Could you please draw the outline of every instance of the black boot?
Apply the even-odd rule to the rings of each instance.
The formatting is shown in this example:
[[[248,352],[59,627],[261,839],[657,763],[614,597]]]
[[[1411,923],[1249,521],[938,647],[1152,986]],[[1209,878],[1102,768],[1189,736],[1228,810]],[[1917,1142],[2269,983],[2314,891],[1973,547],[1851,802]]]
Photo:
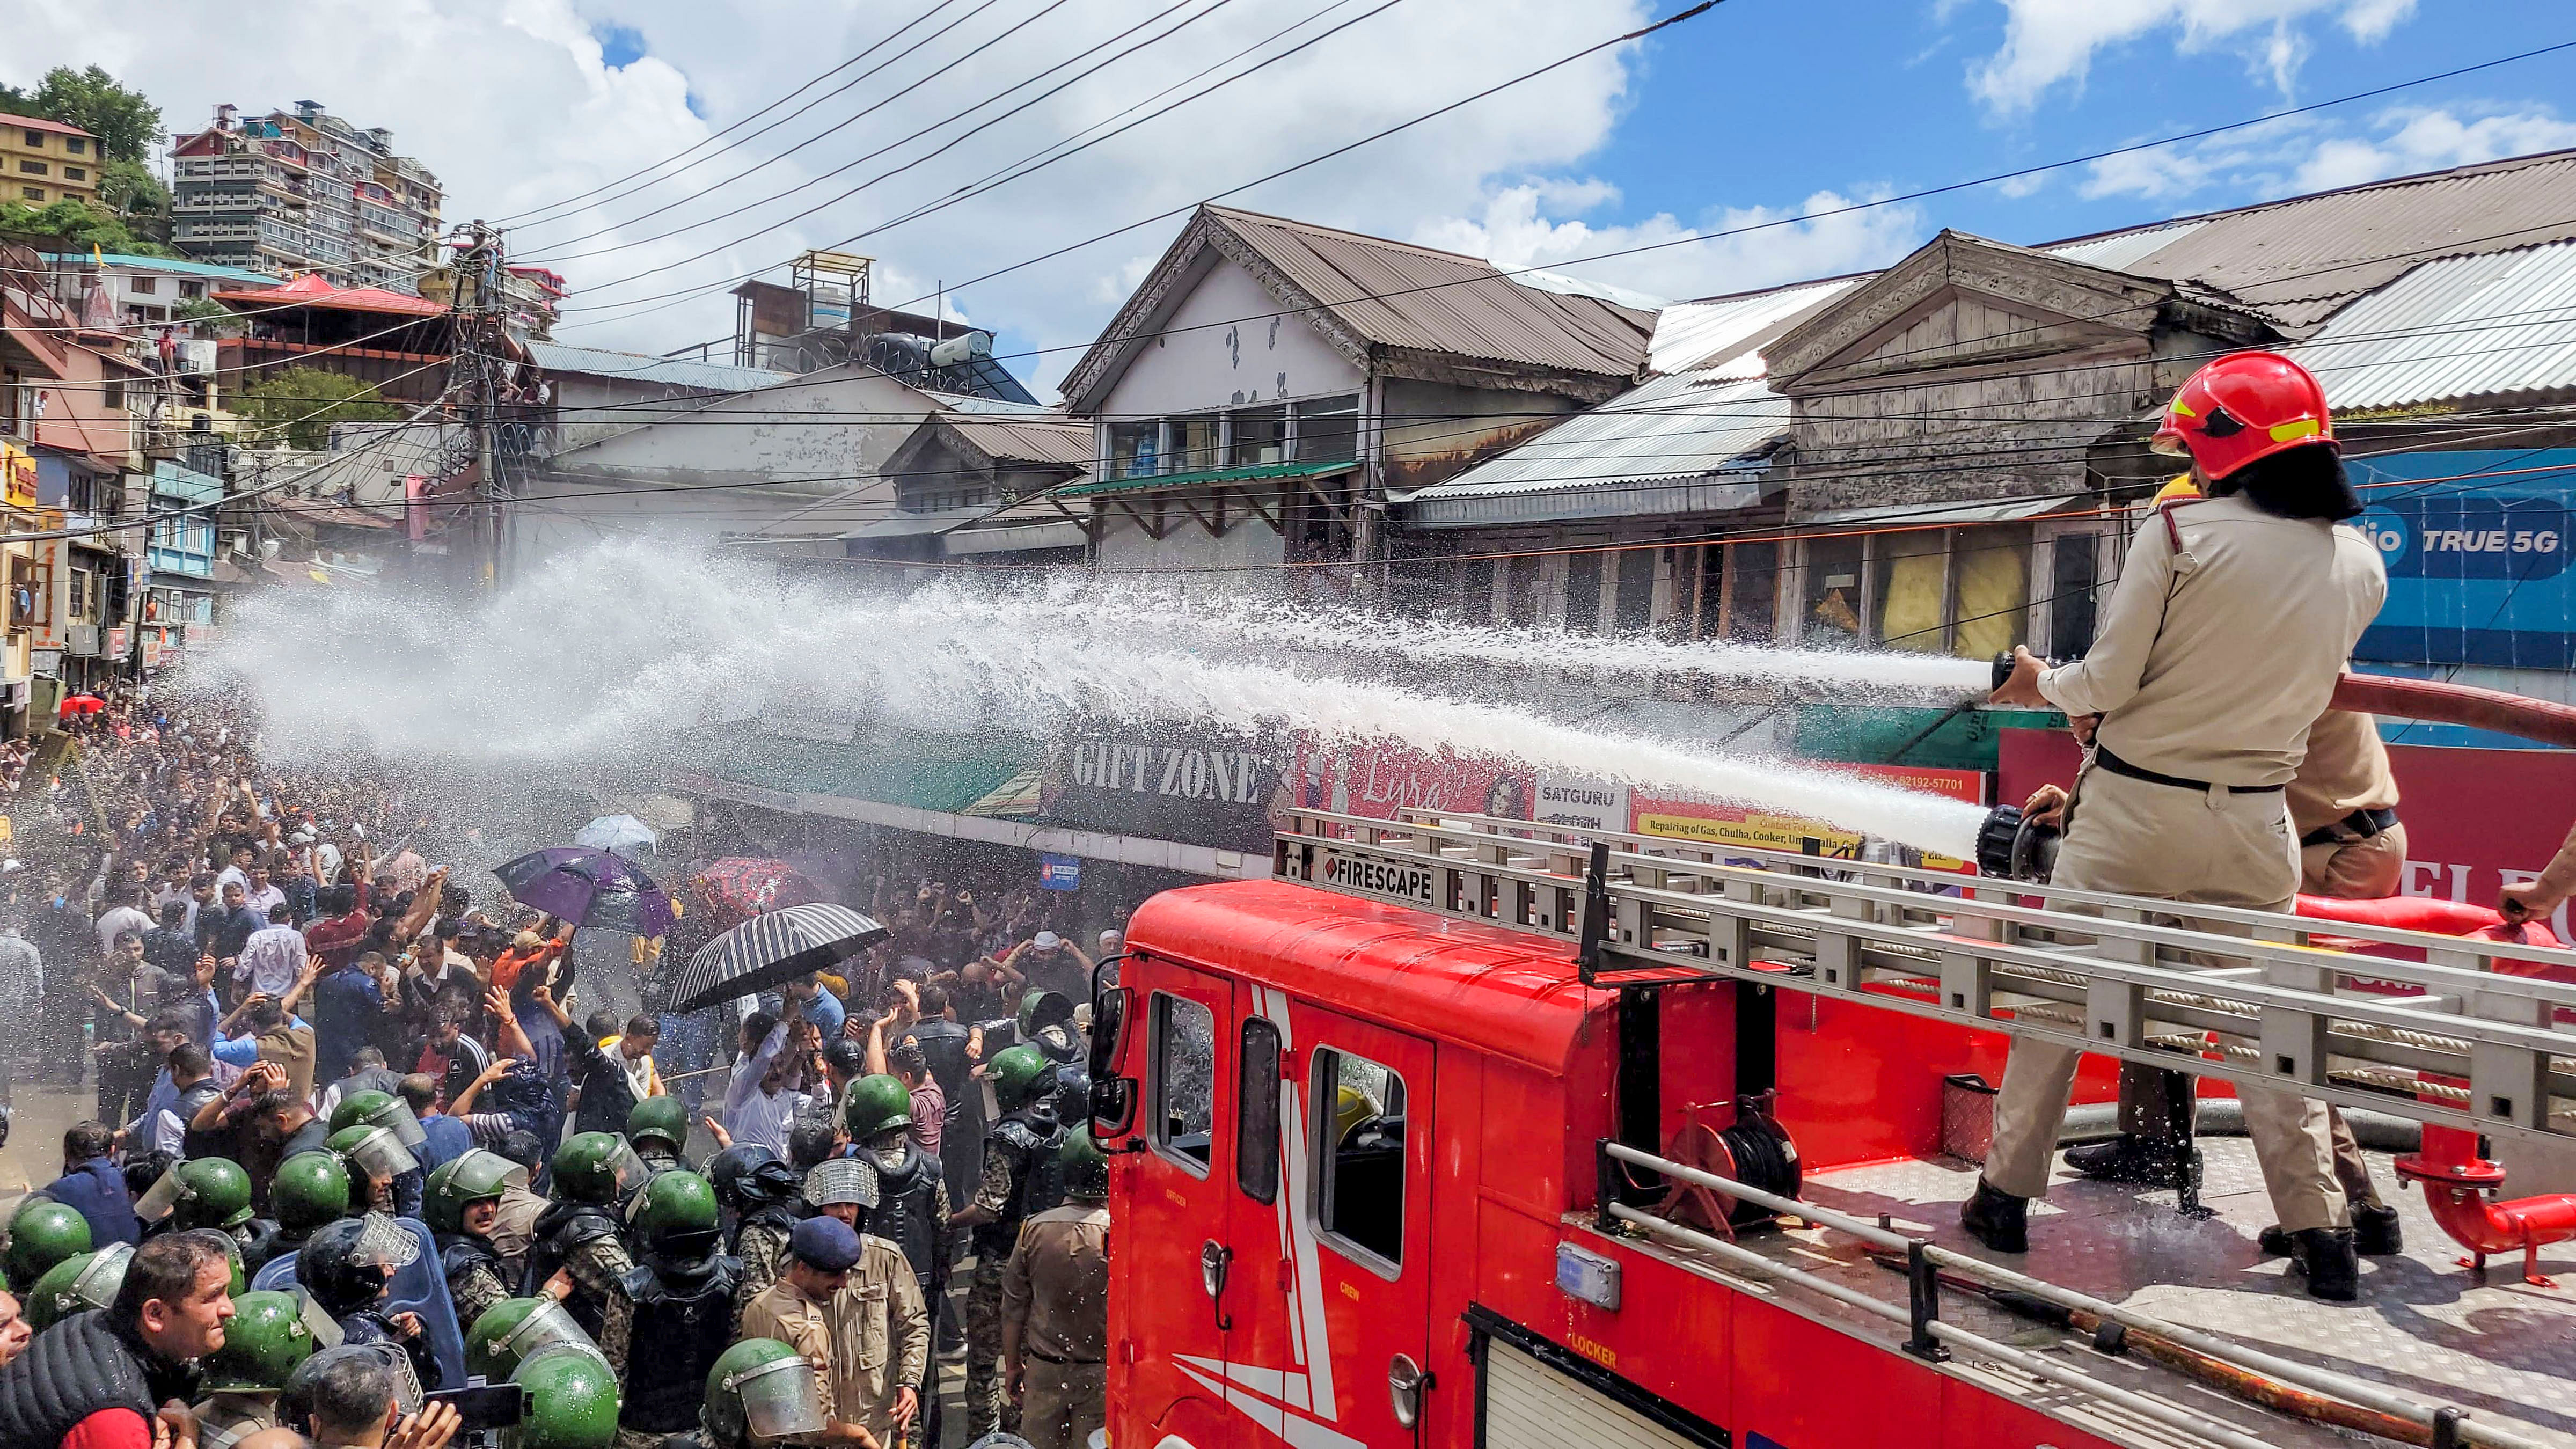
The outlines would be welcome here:
[[[1960,1221],[1969,1235],[1993,1251],[2014,1254],[2027,1253],[2026,1212],[2027,1200],[1993,1188],[1980,1176],[1974,1196],[1962,1207]]]
[[[2389,1256],[2403,1252],[2402,1228],[2396,1208],[2385,1205],[2360,1205],[2352,1209],[2354,1245],[2358,1256]],[[2288,1257],[2292,1251],[2291,1236],[2274,1224],[2263,1229],[2258,1238],[2259,1249],[2265,1257]]]
[[[2358,1297],[2358,1261],[2352,1229],[2319,1228],[2303,1230],[2291,1235],[2291,1266],[2308,1277],[2308,1295],[2322,1300],[2348,1302]]]
[[[2125,1133],[2109,1140],[2068,1148],[2063,1155],[2071,1170],[2099,1180],[2162,1188],[2176,1185],[2179,1155],[2172,1146],[2138,1135]]]

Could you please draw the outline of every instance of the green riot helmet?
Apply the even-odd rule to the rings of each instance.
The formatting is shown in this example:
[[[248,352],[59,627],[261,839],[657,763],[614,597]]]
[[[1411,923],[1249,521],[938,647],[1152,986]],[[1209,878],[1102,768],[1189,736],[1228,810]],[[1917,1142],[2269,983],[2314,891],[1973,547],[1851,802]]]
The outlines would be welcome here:
[[[240,1243],[231,1231],[212,1228],[192,1230],[204,1238],[210,1245],[219,1247],[227,1257],[229,1272],[228,1296],[237,1299],[247,1290],[247,1276]]]
[[[493,1152],[476,1147],[432,1170],[427,1177],[423,1209],[428,1227],[443,1233],[465,1233],[464,1211],[476,1202],[498,1199],[508,1187],[526,1185],[526,1169]]]
[[[825,1430],[820,1377],[811,1362],[790,1345],[775,1339],[753,1338],[737,1342],[718,1358],[707,1376],[704,1398],[704,1422],[720,1449],[745,1449],[757,1445],[814,1442]]]
[[[1072,1004],[1060,993],[1040,988],[1033,988],[1024,993],[1016,1014],[1016,1022],[1020,1039],[1025,1042],[1034,1039],[1038,1032],[1048,1027],[1069,1024],[1075,1019]]]
[[[93,1308],[105,1308],[113,1305],[135,1249],[129,1244],[117,1243],[97,1251],[78,1254],[55,1265],[41,1278],[23,1305],[27,1319],[40,1333],[60,1321]]]
[[[676,1097],[666,1095],[642,1098],[630,1111],[626,1125],[626,1138],[639,1148],[648,1140],[658,1141],[666,1145],[675,1157],[683,1152],[689,1133],[688,1111],[685,1103]]]
[[[861,1077],[851,1082],[845,1091],[842,1104],[844,1128],[852,1141],[864,1144],[884,1132],[913,1126],[910,1091],[900,1079],[892,1075],[878,1074]]]
[[[494,1305],[475,1320],[464,1338],[466,1372],[492,1382],[508,1378],[523,1364],[545,1354],[569,1350],[579,1350],[604,1359],[593,1340],[561,1304],[541,1293],[535,1297],[508,1298]]]
[[[271,1208],[282,1231],[304,1236],[348,1214],[352,1189],[348,1172],[338,1155],[329,1151],[310,1150],[293,1155],[278,1166],[271,1183]]]
[[[614,1202],[623,1192],[646,1177],[648,1172],[625,1139],[612,1132],[586,1132],[571,1137],[554,1153],[551,1164],[554,1195],[561,1200],[602,1204]]]
[[[712,1183],[692,1171],[674,1170],[657,1175],[647,1183],[629,1217],[638,1238],[649,1252],[668,1259],[696,1259],[711,1251],[721,1236],[718,1207]]]
[[[346,1094],[331,1114],[330,1127],[333,1134],[361,1125],[384,1128],[391,1131],[407,1150],[416,1153],[426,1143],[426,1134],[406,1100],[390,1093],[372,1089]]]
[[[618,1437],[620,1401],[617,1379],[605,1358],[593,1353],[555,1351],[522,1360],[511,1379],[526,1392],[520,1421],[509,1441],[518,1449],[611,1449]]]
[[[351,1166],[372,1176],[390,1180],[419,1167],[418,1160],[391,1129],[361,1123],[332,1133],[326,1141],[326,1148],[339,1155]]]
[[[34,1285],[46,1276],[49,1271],[67,1259],[88,1252],[93,1244],[88,1223],[74,1208],[48,1199],[29,1203],[16,1214],[10,1225],[10,1241],[6,1261],[9,1282],[20,1285]]]
[[[301,1302],[290,1292],[262,1291],[236,1295],[234,1317],[225,1324],[225,1343],[206,1360],[200,1388],[210,1392],[258,1393],[280,1390],[293,1370],[314,1352],[317,1345],[302,1316]]]
[[[1006,1112],[1019,1109],[1033,1099],[1052,1091],[1055,1081],[1054,1067],[1035,1046],[1021,1045],[1006,1049],[995,1056],[987,1069],[1000,1108]]]
[[[164,1176],[180,1179],[180,1197],[171,1212],[172,1227],[181,1231],[199,1228],[233,1228],[252,1217],[250,1177],[238,1164],[223,1157],[186,1159]]]
[[[1087,1124],[1075,1128],[1067,1133],[1058,1155],[1064,1190],[1068,1196],[1098,1200],[1108,1197],[1108,1159],[1096,1145]]]

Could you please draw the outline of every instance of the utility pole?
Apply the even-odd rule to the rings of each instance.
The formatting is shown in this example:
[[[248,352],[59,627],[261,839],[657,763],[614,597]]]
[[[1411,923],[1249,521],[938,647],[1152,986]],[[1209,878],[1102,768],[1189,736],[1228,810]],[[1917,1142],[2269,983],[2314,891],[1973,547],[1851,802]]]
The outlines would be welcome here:
[[[498,280],[501,270],[501,242],[498,233],[478,219],[469,224],[468,241],[455,260],[455,352],[451,361],[449,395],[460,401],[465,419],[473,431],[477,502],[473,529],[473,585],[479,589],[498,589],[506,535],[504,507],[510,497],[499,471],[497,439],[499,392],[495,370],[499,337]]]

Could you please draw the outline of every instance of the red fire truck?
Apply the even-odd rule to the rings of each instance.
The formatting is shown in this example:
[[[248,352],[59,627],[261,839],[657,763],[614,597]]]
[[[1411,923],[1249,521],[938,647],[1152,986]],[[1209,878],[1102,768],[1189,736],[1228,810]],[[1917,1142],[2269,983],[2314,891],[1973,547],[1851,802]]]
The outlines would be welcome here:
[[[2142,903],[2040,886],[1623,835],[1591,842],[1515,820],[1283,816],[1271,879],[1168,891],[1144,905],[1094,999],[1095,1132],[1114,1152],[1108,1440],[1119,1449],[1523,1449],[1575,1445],[1830,1449],[1869,1445],[2076,1449],[2369,1443],[2576,1445],[2576,1302],[2522,1278],[2576,1267],[2575,1247],[2493,1202],[2508,1160],[2522,1190],[2576,1146],[2576,952],[2375,926]],[[2092,1101],[2120,1059],[2184,1067],[2212,1083],[2284,1083],[2397,1129],[2424,1122],[2429,1185],[2521,1234],[2491,1275],[2457,1265],[2421,1194],[2399,1194],[2410,1252],[2368,1262],[2359,1304],[2315,1303],[2254,1245],[2269,1212],[2244,1142],[2205,1137],[2207,1218],[2177,1212],[2176,1195],[2062,1178],[2023,1258],[1986,1255],[1955,1224],[1975,1176],[1981,1093],[2016,1035],[2083,1044]],[[2365,990],[2344,970],[2356,945],[2374,951]]]

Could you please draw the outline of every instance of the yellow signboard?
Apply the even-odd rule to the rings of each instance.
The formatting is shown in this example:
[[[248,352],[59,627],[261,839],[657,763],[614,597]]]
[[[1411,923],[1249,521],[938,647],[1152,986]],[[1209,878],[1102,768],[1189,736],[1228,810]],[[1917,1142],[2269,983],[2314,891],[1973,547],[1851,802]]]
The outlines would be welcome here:
[[[27,450],[15,444],[0,442],[0,500],[10,507],[31,509],[37,506],[38,495],[36,460]]]

